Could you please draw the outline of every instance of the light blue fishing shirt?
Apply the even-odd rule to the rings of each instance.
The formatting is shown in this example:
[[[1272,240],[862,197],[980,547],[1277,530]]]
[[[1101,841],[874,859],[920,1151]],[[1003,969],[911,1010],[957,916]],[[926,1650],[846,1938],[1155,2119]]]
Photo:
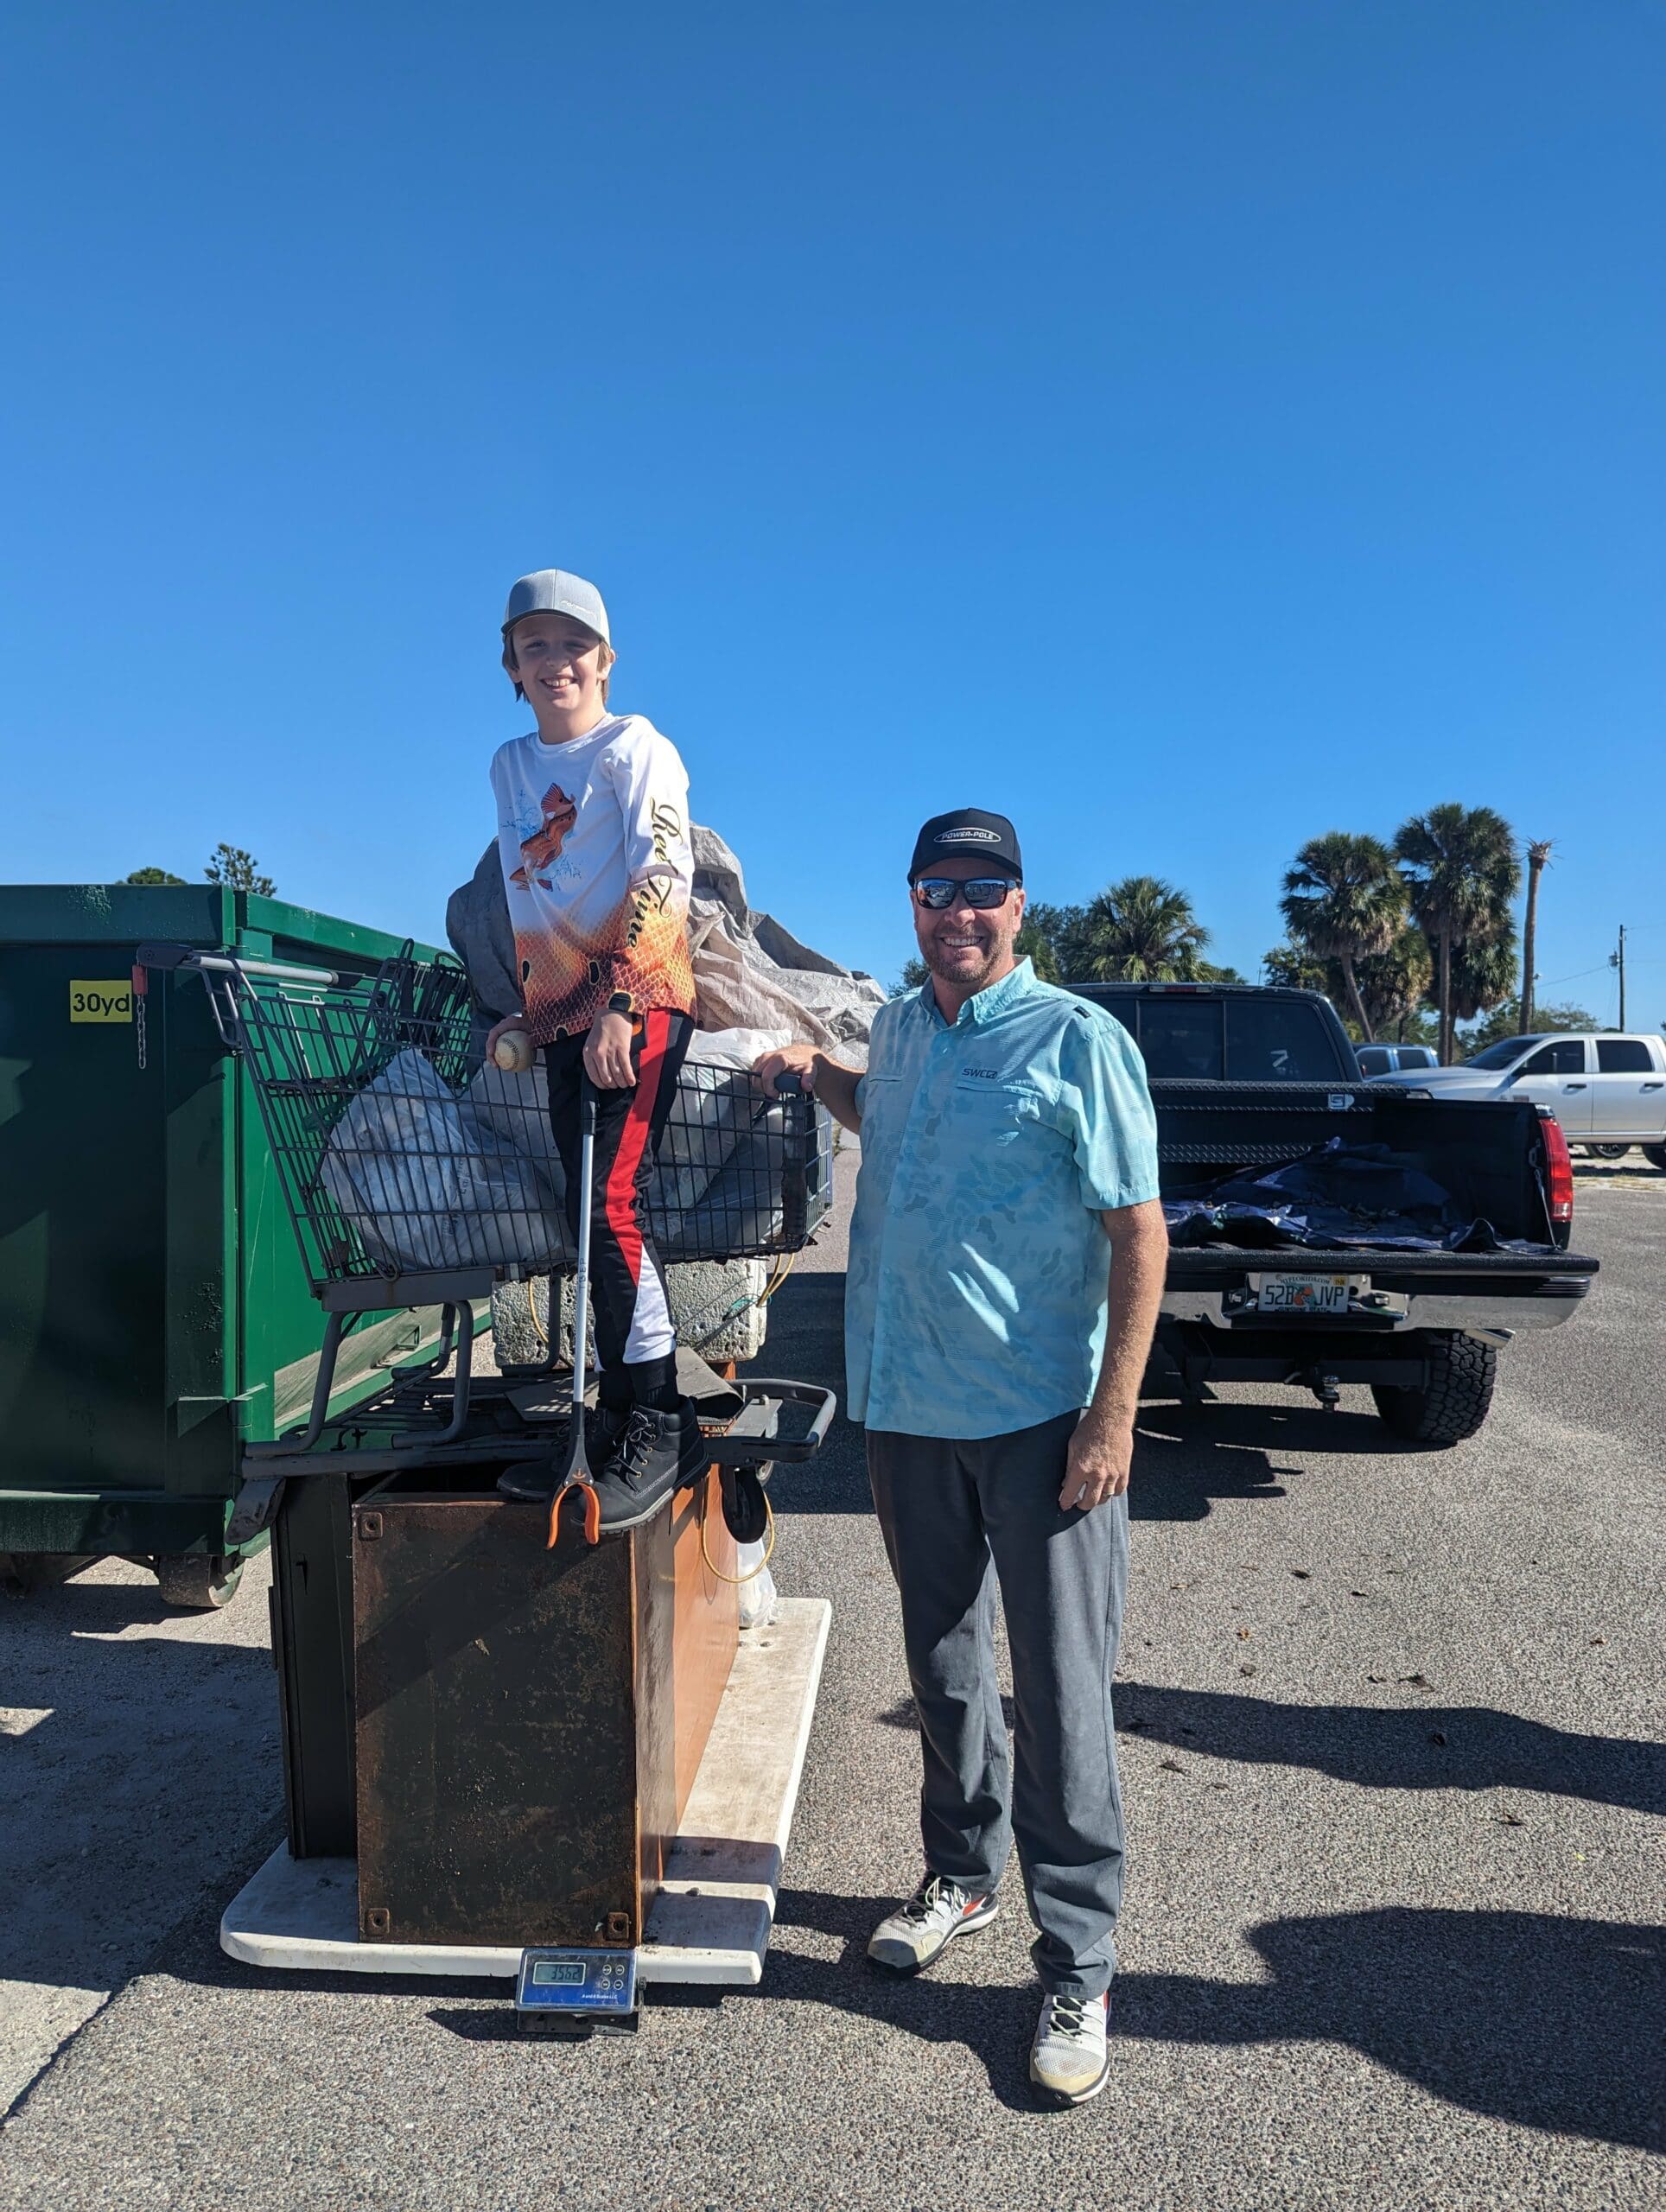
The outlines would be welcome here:
[[[1141,1059],[1128,1032],[1105,1012],[1037,979],[1029,960],[965,1003],[954,1024],[944,1022],[931,986],[887,1004],[874,1016],[868,1070],[856,1088],[862,1148],[846,1281],[846,1345],[849,1416],[875,1429],[948,1439],[977,1439],[1024,1429],[1090,1402],[1104,1345],[1110,1249],[1098,1215],[1158,1197],[1155,1125]]]

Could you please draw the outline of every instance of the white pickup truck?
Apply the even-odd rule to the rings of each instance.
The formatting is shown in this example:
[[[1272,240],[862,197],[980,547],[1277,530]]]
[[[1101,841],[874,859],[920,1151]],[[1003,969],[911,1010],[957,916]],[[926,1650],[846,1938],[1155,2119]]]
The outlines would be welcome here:
[[[1568,1033],[1523,1036],[1497,1042],[1460,1066],[1405,1071],[1376,1077],[1375,1081],[1429,1092],[1443,1100],[1519,1098],[1551,1109],[1568,1141],[1604,1156],[1616,1157],[1634,1144],[1642,1147],[1653,1165],[1666,1170],[1666,1039],[1658,1034]]]

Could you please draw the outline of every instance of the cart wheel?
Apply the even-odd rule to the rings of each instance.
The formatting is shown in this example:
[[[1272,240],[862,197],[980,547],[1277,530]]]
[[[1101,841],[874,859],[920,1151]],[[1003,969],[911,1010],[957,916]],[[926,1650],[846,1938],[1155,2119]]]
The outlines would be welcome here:
[[[161,1596],[166,1604],[183,1609],[213,1610],[226,1605],[237,1592],[244,1568],[244,1558],[203,1554],[162,1555],[156,1559],[156,1568]]]

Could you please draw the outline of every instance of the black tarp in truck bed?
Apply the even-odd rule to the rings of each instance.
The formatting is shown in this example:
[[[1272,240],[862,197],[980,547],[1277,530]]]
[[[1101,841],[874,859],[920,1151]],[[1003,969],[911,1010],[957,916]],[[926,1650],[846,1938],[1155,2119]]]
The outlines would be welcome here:
[[[1259,1267],[1364,1266],[1386,1283],[1385,1269],[1421,1272],[1438,1262],[1441,1272],[1496,1277],[1504,1273],[1594,1273],[1595,1262],[1559,1253],[1547,1210],[1545,1139],[1536,1109],[1528,1101],[1447,1102],[1410,1096],[1402,1088],[1363,1083],[1243,1084],[1157,1079],[1150,1086],[1157,1116],[1160,1185],[1165,1199],[1199,1198],[1234,1170],[1276,1166],[1315,1152],[1335,1139],[1351,1146],[1385,1146],[1395,1158],[1444,1186],[1467,1217],[1488,1222],[1499,1237],[1532,1243],[1535,1253],[1372,1252],[1369,1245],[1351,1244],[1330,1255],[1311,1247],[1265,1249],[1214,1244],[1176,1249],[1171,1258],[1171,1282],[1185,1264],[1217,1256]]]

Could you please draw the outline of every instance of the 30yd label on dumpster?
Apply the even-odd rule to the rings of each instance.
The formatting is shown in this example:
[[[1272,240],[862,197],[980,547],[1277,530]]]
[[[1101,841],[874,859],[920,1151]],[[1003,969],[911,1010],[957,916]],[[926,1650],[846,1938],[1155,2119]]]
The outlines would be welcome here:
[[[133,996],[130,980],[111,978],[70,981],[69,987],[69,1019],[72,1023],[130,1023],[133,1020]]]

